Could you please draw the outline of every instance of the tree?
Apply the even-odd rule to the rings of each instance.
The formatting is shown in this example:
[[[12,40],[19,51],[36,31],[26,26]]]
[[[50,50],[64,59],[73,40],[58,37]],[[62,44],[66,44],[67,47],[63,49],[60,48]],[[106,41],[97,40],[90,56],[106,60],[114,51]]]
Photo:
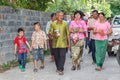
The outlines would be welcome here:
[[[12,7],[17,9],[18,8],[32,9],[35,10],[45,11],[47,7],[47,3],[50,2],[52,2],[52,0],[1,0],[0,3],[0,5],[3,5],[12,6]]]
[[[120,1],[118,0],[110,0],[109,3],[111,6],[110,8],[112,12],[112,16],[119,15],[120,15]]]
[[[94,9],[96,9],[100,11],[103,11],[106,15],[106,17],[110,17],[111,16],[111,12],[109,3],[107,2],[105,1],[107,0],[54,0],[54,2],[52,2],[48,3],[48,9],[47,7],[46,12],[55,12],[59,10],[65,10],[63,11],[67,12],[67,14],[71,13],[76,10],[80,10],[84,12],[90,12]]]
[[[72,13],[76,10],[80,10],[84,12],[90,12],[94,9],[96,9],[102,11],[106,14],[106,17],[110,17],[111,15],[111,11],[112,9],[113,14],[116,13],[120,14],[119,13],[120,8],[119,6],[120,6],[120,4],[119,0],[113,0],[115,1],[111,0],[111,1],[109,5],[108,1],[107,3],[106,0],[1,0],[0,3],[0,5],[7,5],[11,6],[15,8],[22,8],[36,10],[50,12],[55,12],[59,10],[63,10],[68,14]],[[112,8],[111,6],[111,10],[110,9],[110,4],[111,4]],[[116,6],[117,4],[118,6]],[[118,7],[119,7],[118,9],[117,7]]]

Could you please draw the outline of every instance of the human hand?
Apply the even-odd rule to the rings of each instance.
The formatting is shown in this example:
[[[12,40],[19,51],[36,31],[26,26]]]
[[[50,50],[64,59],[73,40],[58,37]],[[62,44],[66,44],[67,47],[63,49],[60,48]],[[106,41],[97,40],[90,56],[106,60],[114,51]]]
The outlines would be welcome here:
[[[84,31],[84,30],[80,28],[79,31],[81,33],[85,32]]]
[[[16,49],[14,52],[14,55],[17,55]]]
[[[88,27],[88,30],[93,30],[95,28],[91,27]]]
[[[73,33],[74,31],[73,27],[72,29],[71,27],[70,32]]]
[[[58,38],[59,37],[57,33],[55,32],[53,35],[54,38]]]
[[[71,44],[68,44],[68,48],[69,50],[71,46],[69,45]]]
[[[17,56],[17,52],[15,51],[14,50],[14,55]]]
[[[45,46],[45,50],[47,50],[48,49],[46,44]]]
[[[99,33],[101,36],[105,36],[105,34],[103,30],[100,30]]]
[[[32,47],[29,48],[30,52],[32,51]]]

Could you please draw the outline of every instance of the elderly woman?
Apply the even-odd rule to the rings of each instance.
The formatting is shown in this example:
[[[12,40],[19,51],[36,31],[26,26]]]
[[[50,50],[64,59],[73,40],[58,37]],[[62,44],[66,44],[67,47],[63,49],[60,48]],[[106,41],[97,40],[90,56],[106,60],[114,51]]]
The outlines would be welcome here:
[[[107,38],[108,40],[108,35],[112,34],[112,29],[110,25],[110,23],[105,20],[105,16],[104,13],[99,13],[99,20],[95,23],[95,27],[93,31],[95,35],[95,39],[96,53],[96,61],[97,67],[95,69],[99,71],[101,71],[103,68],[103,64],[105,59],[106,51],[108,42]]]
[[[84,20],[82,20],[83,16],[84,16],[83,12],[79,11],[76,11],[74,14],[75,18],[70,24],[69,28],[70,32],[70,34],[72,42],[72,61],[73,67],[72,65],[72,70],[76,70],[76,67],[78,71],[80,68],[80,60],[83,52],[84,42],[85,35],[87,32],[87,28]]]

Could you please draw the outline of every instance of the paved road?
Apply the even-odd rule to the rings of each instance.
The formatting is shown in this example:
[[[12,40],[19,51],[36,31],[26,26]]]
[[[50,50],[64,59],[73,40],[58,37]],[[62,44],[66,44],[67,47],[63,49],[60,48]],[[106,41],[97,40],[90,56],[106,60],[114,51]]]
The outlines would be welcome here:
[[[99,71],[101,72],[95,71],[95,68],[97,66],[92,64],[91,54],[85,54],[84,56],[84,60],[81,64],[81,70],[77,71],[78,70],[74,71],[71,71],[71,65],[72,67],[70,56],[69,58],[69,54],[67,54],[66,64],[65,65],[65,69],[64,73],[66,73],[62,76],[58,75],[55,70],[56,70],[54,63],[50,62],[50,56],[46,57],[45,60],[45,68],[44,70],[40,70],[36,73],[33,72],[33,63],[31,62],[27,64],[27,67],[25,72],[21,72],[18,68],[18,67],[15,68],[10,70],[3,73],[0,73],[0,80],[120,80],[120,67],[117,62],[115,58],[116,57],[110,57],[106,56],[106,59],[104,64],[105,70],[103,71]]]

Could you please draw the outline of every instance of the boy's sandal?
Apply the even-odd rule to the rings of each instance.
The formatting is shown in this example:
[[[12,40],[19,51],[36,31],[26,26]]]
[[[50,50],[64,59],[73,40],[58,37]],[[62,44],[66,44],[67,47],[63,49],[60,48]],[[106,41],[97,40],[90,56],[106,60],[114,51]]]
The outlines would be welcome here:
[[[44,69],[44,66],[40,66],[40,69]]]
[[[34,71],[35,72],[39,71],[35,68]]]

